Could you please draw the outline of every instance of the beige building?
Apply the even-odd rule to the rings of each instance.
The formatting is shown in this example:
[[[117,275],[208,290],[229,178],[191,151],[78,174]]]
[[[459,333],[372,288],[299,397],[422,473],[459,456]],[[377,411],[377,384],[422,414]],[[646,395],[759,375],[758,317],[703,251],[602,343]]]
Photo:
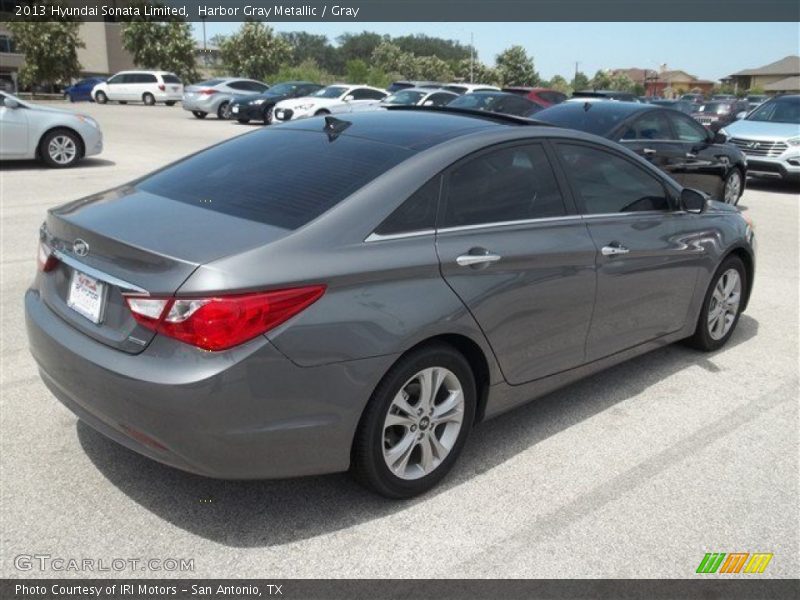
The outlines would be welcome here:
[[[78,56],[81,66],[80,76],[99,75],[107,76],[121,70],[134,68],[132,57],[124,50],[121,40],[121,24],[111,22],[85,22],[80,24],[80,37],[86,47],[78,49]],[[0,12],[0,89],[11,81],[16,89],[17,72],[24,63],[24,54],[17,52],[12,36],[1,19],[7,15]],[[0,8],[5,7],[4,2]]]
[[[792,55],[761,67],[742,70],[727,77],[723,81],[731,83],[737,91],[744,91],[756,88],[762,89],[767,93],[773,93],[800,92],[800,56]]]

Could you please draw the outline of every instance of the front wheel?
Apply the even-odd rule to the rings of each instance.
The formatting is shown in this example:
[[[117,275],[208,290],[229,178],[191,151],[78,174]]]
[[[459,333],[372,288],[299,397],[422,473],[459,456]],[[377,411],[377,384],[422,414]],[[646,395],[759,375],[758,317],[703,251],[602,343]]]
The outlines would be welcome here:
[[[81,157],[82,142],[76,133],[66,130],[56,130],[47,134],[42,140],[40,146],[40,154],[43,161],[49,166],[55,168],[64,168],[73,166]]]
[[[217,110],[217,115],[218,119],[225,120],[230,119],[230,103],[226,101],[221,103]]]
[[[107,95],[102,91],[98,91],[95,95],[95,102],[99,104],[106,104],[108,101]]]
[[[723,198],[726,204],[737,205],[743,191],[743,179],[741,173],[738,169],[733,168],[726,178],[724,182]]]
[[[738,322],[747,284],[747,274],[742,260],[736,256],[728,256],[717,270],[712,280],[703,303],[695,332],[688,342],[691,346],[704,351],[713,351],[722,347],[731,336]]]
[[[462,449],[473,423],[477,397],[474,376],[469,364],[463,355],[449,345],[437,344],[421,348],[405,356],[390,369],[376,389],[366,408],[357,432],[353,450],[352,471],[357,480],[378,493],[391,498],[406,498],[426,492],[440,482],[452,467]]]
[[[144,104],[148,106],[152,106],[155,105],[156,101],[154,96],[150,93],[146,93],[142,96],[142,100]]]

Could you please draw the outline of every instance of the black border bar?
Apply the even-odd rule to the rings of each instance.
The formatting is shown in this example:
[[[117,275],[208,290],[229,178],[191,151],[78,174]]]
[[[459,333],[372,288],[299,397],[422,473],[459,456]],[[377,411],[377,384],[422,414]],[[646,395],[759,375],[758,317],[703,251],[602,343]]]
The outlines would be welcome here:
[[[343,22],[553,22],[641,22],[649,21],[672,22],[800,22],[800,4],[795,0],[340,0],[158,0],[163,4],[183,11],[181,16],[190,21],[240,22],[248,19],[272,22],[307,22],[320,21]],[[94,8],[101,14],[76,17],[66,20],[103,21],[108,17],[102,14],[102,7],[125,6],[124,2],[109,0],[70,0],[69,7]],[[200,17],[200,7],[223,7],[228,12],[235,9],[235,14]],[[247,15],[244,10],[247,6],[273,10],[269,14]],[[333,7],[358,9],[357,14],[337,14]],[[17,16],[23,20],[59,20],[38,16]],[[9,18],[3,14],[0,19]]]
[[[0,597],[4,600],[52,599],[65,600],[189,600],[277,598],[290,600],[484,600],[490,598],[505,600],[606,600],[673,600],[681,598],[701,598],[705,600],[770,600],[800,597],[800,579],[765,579],[760,576],[723,578],[716,576],[699,576],[693,579],[647,580],[603,579],[555,580],[497,580],[347,579],[321,580],[300,579],[250,580],[212,579],[205,580],[195,579],[0,579]],[[220,594],[220,586],[231,591]]]

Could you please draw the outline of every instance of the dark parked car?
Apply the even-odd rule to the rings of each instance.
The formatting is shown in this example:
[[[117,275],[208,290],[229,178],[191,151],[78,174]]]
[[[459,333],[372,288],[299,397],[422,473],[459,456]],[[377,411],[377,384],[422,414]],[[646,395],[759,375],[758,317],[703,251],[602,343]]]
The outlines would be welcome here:
[[[637,104],[625,102],[599,102],[585,104],[568,102],[544,110],[536,114],[536,119],[557,125],[589,132],[621,143],[667,173],[684,186],[696,188],[730,204],[736,204],[743,192],[746,175],[746,159],[740,150],[696,123],[691,117],[670,108],[663,108],[649,104]]]
[[[64,89],[64,97],[71,102],[86,101],[93,102],[92,91],[95,86],[99,83],[106,81],[107,78],[103,77],[92,77],[83,79]]]
[[[695,111],[695,106],[692,102],[681,100],[671,100],[660,99],[656,100],[651,100],[650,104],[667,108],[671,108],[687,114],[691,114]]]
[[[736,120],[738,114],[743,112],[746,113],[749,107],[746,100],[733,100],[731,101],[710,101],[696,107],[692,115],[694,119],[705,127],[715,132]]]
[[[759,106],[769,99],[769,96],[765,95],[749,95],[745,98],[748,104],[748,110],[751,110]]]
[[[447,106],[456,109],[471,109],[520,116],[526,116],[535,114],[544,107],[539,104],[519,95],[503,92],[489,91],[485,92],[475,92],[463,95],[450,102]]]
[[[546,107],[566,101],[568,97],[566,94],[553,89],[537,87],[526,87],[518,86],[516,87],[510,87],[502,88],[503,92],[511,93],[525,97],[535,102],[542,107]]]
[[[271,123],[274,105],[283,100],[307,96],[325,87],[312,82],[296,81],[275,84],[268,90],[262,94],[237,97],[231,102],[230,111],[231,118],[237,120],[241,123],[246,123],[252,120],[259,120],[266,124]]]
[[[585,90],[581,91],[577,91],[572,93],[572,98],[602,99],[632,102],[641,102],[639,98],[633,93],[611,90]]]
[[[702,351],[717,350],[729,340],[748,301],[754,274],[753,231],[737,210],[679,185],[653,166],[615,143],[594,136],[503,115],[405,107],[308,118],[258,130],[212,147],[122,187],[49,210],[41,231],[38,272],[24,299],[28,338],[43,380],[57,398],[93,428],[137,452],[172,466],[213,477],[241,479],[296,476],[351,470],[358,479],[386,497],[409,497],[434,487],[455,463],[474,424],[622,361],[685,338]]]

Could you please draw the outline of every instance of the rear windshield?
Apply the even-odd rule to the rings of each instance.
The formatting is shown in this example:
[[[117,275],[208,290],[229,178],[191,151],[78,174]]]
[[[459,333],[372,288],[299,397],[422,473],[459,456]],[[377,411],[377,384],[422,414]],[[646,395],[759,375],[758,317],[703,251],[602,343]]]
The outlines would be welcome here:
[[[202,81],[195,84],[195,85],[200,86],[212,87],[220,84],[224,82],[224,79],[209,79],[211,80]],[[165,83],[167,80],[167,76],[164,77]]]
[[[172,74],[166,74],[162,76],[162,78],[165,83],[176,84],[180,84],[181,80],[176,76]]]
[[[275,128],[249,134],[209,149],[154,174],[138,183],[137,189],[218,212],[287,229],[296,229],[325,212],[362,187],[412,154],[411,150],[358,138],[341,135],[331,140],[323,133]]]

